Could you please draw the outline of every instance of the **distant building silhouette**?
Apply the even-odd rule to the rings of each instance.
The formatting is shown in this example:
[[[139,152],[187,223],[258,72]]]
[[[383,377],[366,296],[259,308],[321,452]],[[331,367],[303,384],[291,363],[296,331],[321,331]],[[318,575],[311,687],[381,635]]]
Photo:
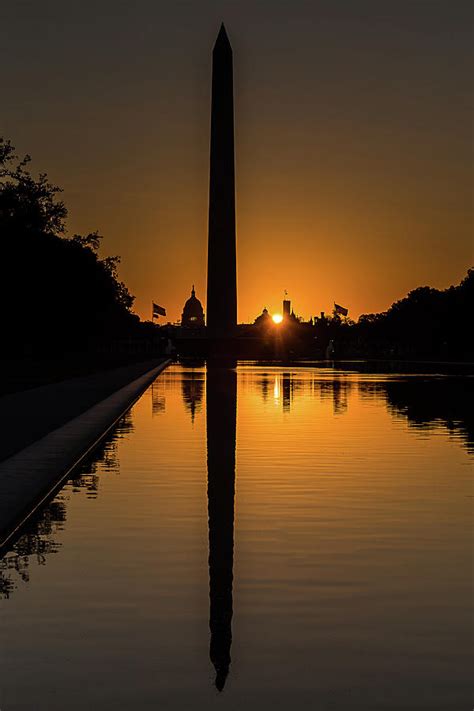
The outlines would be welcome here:
[[[213,51],[211,124],[208,259],[207,306],[207,324],[210,336],[234,336],[237,323],[236,248],[235,209],[234,126],[233,87],[233,64],[232,49],[224,26],[222,23]]]
[[[204,314],[201,302],[196,298],[194,286],[193,284],[190,298],[186,302],[183,309],[181,321],[181,326],[188,328],[204,327]]]
[[[254,325],[259,326],[265,326],[272,322],[272,318],[269,313],[266,307],[265,306],[261,314],[255,319],[254,324]]]

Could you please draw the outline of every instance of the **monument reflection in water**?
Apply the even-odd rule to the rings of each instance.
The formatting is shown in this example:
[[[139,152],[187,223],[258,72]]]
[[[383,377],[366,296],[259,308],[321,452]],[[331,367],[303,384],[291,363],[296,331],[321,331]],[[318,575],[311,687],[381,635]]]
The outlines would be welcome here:
[[[207,385],[206,402],[208,490],[209,543],[210,626],[210,658],[216,670],[215,685],[220,692],[223,688],[229,671],[231,659],[230,653],[232,638],[231,624],[232,612],[235,471],[236,421],[237,379],[236,370],[209,365],[207,369]]]

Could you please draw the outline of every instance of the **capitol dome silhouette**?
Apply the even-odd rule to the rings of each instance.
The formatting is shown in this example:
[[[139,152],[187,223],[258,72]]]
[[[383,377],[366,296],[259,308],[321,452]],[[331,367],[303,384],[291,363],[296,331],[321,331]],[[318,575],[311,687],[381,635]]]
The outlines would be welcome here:
[[[191,328],[201,327],[205,325],[203,308],[201,303],[195,295],[195,290],[193,284],[190,299],[189,297],[184,306],[181,321],[181,326]]]

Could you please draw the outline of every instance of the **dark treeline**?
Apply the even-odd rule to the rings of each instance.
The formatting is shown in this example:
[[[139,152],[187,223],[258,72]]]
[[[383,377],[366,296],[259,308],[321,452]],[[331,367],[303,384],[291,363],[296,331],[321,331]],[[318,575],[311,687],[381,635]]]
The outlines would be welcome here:
[[[305,321],[293,314],[285,318],[281,326],[275,326],[270,315],[266,310],[256,319],[254,324],[239,326],[242,337],[258,339],[251,356],[265,359],[318,358],[333,360],[360,358],[364,359],[397,360],[474,361],[474,353],[471,322],[474,308],[474,269],[469,269],[466,276],[459,285],[440,290],[424,286],[413,290],[404,298],[396,302],[386,312],[361,315],[357,322],[347,318],[341,318],[336,312],[332,316],[326,315]]]
[[[386,311],[376,314],[363,314],[356,323],[349,320],[341,320],[336,316],[328,322],[327,330],[335,345],[335,357],[359,356],[377,358],[430,358],[436,360],[472,360],[474,356],[471,322],[474,305],[474,269],[469,269],[465,278],[458,285],[441,290],[423,286],[413,290],[404,298],[397,301]]]
[[[49,182],[46,173],[35,178],[29,168],[30,156],[18,160],[11,142],[0,139],[0,223],[1,257],[0,265],[1,330],[4,356],[34,356],[38,354],[79,352],[97,348],[114,339],[128,336],[143,327],[137,316],[131,313],[133,298],[117,274],[118,257],[100,258],[98,253],[101,237],[97,232],[86,235],[65,236],[67,211],[63,201],[59,199],[60,189]]]
[[[440,290],[424,286],[411,291],[406,297],[394,303],[386,312],[362,315],[356,324],[351,324],[341,332],[341,347],[369,356],[398,357],[403,358],[418,357],[428,357],[441,360],[474,359],[474,354],[471,323],[474,306],[474,269],[469,269],[466,276],[459,285]]]

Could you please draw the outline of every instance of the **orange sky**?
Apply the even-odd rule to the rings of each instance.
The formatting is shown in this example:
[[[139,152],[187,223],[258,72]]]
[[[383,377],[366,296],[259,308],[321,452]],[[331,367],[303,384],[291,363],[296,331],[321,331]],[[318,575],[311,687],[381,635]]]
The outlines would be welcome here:
[[[152,299],[166,307],[171,320],[178,319],[193,282],[205,308],[211,49],[221,19],[225,20],[234,51],[236,120],[238,298],[240,321],[253,320],[264,306],[278,312],[286,288],[296,311],[305,317],[332,309],[333,300],[349,308],[351,316],[384,309],[418,285],[444,288],[459,281],[472,263],[472,172],[469,98],[471,89],[470,3],[430,2],[411,0],[382,3],[364,0],[350,8],[325,1],[285,3],[280,0],[189,4],[140,1],[132,8],[123,2],[84,3],[81,11],[52,0],[41,9],[32,7],[26,19],[17,5],[6,10],[10,33],[4,46],[9,58],[0,71],[9,86],[2,131],[23,152],[31,153],[36,167],[65,188],[70,233],[97,230],[104,235],[103,254],[121,254],[120,275],[136,298],[135,311],[148,319]],[[13,46],[19,31],[25,39],[21,53]]]

